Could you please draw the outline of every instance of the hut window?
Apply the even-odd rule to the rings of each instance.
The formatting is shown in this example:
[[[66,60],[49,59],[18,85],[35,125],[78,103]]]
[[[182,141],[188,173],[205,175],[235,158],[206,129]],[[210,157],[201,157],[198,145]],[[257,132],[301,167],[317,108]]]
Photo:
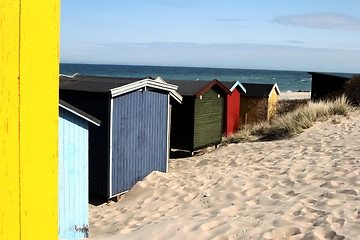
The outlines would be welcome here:
[[[218,94],[218,98],[220,98],[220,94]]]
[[[202,99],[202,95],[200,95],[199,99],[200,97],[200,101]]]

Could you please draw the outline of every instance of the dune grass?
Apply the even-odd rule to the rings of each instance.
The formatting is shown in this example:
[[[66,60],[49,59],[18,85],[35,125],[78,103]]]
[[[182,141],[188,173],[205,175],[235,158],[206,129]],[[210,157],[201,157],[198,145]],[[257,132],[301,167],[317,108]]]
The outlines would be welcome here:
[[[306,104],[301,106],[293,111],[279,117],[268,122],[262,122],[242,129],[237,133],[223,139],[224,144],[243,142],[252,141],[261,139],[266,140],[274,140],[288,138],[298,135],[306,129],[311,128],[316,121],[324,121],[335,115],[342,115],[347,116],[352,109],[346,97],[342,96],[332,101],[309,102]]]

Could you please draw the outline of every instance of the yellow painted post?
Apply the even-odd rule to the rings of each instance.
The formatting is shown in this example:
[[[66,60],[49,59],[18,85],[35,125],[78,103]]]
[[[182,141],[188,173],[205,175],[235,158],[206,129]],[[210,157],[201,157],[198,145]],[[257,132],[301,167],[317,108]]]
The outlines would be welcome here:
[[[19,88],[18,84],[19,42],[19,1],[8,1],[0,0],[0,95],[0,181],[1,185],[0,190],[0,239],[19,239],[20,234],[19,230],[20,226],[19,213],[19,133],[18,129],[19,123]]]
[[[57,150],[58,90],[59,56],[59,14],[60,0],[0,0],[0,55],[1,59],[0,80],[0,178],[1,185],[0,192],[0,239],[58,239],[58,207]]]

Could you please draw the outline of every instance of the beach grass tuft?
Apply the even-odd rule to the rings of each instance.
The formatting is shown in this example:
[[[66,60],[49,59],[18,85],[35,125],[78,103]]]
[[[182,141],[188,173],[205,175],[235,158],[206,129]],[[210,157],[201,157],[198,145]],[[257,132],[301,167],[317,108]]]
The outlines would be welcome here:
[[[301,133],[306,129],[312,127],[315,122],[328,120],[331,116],[338,115],[342,115],[346,116],[353,110],[349,102],[345,96],[342,96],[332,101],[330,100],[315,102],[310,101],[306,104],[300,106],[293,111],[289,112],[274,119],[269,122],[263,122],[250,126],[248,126],[229,137],[225,137],[223,140],[224,144],[243,142],[258,140],[275,140],[293,137]]]

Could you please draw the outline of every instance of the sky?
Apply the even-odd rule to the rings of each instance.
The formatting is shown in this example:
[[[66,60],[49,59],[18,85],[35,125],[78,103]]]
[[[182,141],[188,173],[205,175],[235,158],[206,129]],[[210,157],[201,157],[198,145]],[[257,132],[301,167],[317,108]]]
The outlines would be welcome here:
[[[60,33],[60,63],[82,63],[169,66],[185,66],[254,69],[287,70],[360,73],[360,0],[205,0],[74,0],[61,0]]]

